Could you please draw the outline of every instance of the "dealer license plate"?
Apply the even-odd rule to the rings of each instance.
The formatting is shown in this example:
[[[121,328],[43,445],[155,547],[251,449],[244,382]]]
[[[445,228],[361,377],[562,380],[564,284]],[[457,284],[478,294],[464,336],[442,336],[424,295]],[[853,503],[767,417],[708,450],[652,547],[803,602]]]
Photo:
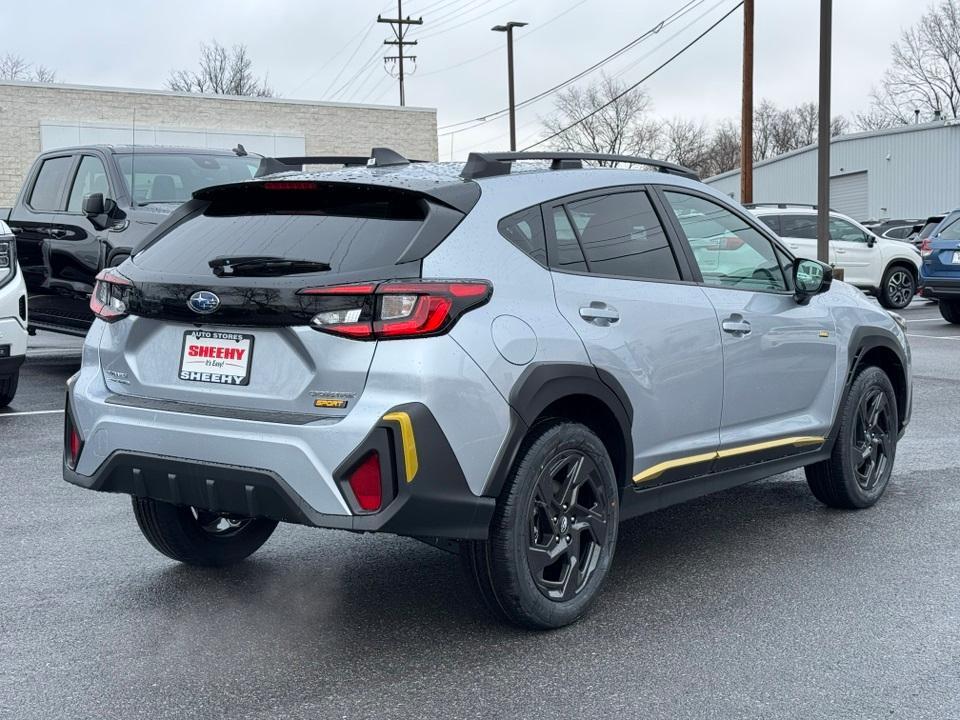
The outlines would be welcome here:
[[[220,384],[245,386],[249,384],[254,335],[246,334],[201,330],[192,330],[184,333],[179,374],[179,380]]]
[[[952,259],[952,264],[959,265],[960,265],[960,251],[954,251]]]

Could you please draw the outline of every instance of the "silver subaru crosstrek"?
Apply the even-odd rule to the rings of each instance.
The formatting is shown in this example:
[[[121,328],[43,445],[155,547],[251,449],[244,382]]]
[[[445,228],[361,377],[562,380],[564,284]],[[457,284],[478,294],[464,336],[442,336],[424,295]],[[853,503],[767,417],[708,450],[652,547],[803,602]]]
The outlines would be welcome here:
[[[646,159],[571,154],[472,154],[466,164],[412,163],[383,148],[368,158],[265,159],[252,181],[200,189],[118,267],[101,272],[90,304],[98,318],[84,341],[82,370],[68,382],[64,459],[65,480],[85,488],[130,494],[139,528],[157,551],[185,563],[214,566],[240,561],[262,545],[281,521],[326,528],[407,535],[460,553],[483,599],[497,615],[526,627],[551,628],[575,621],[594,599],[612,563],[620,520],[802,466],[814,496],[831,507],[868,508],[884,493],[911,409],[910,352],[900,318],[884,311],[817,261],[795,258],[758,219],[678,166]],[[290,168],[302,162],[345,163],[343,170],[312,173]],[[595,160],[653,168],[585,167]]]

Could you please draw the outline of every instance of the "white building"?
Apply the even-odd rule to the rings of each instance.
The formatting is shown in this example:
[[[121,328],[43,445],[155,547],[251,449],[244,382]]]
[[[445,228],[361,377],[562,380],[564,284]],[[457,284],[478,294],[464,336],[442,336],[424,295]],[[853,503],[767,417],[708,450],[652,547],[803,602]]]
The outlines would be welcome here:
[[[831,144],[831,207],[860,221],[893,218],[920,218],[960,207],[960,124],[956,121],[938,121],[930,123],[904,126],[887,130],[846,135],[834,138]],[[817,144],[754,164],[754,202],[792,202],[813,204],[817,202]],[[740,172],[736,170],[707,179],[708,184],[735,199],[740,200]]]
[[[413,159],[437,159],[436,113],[435,109],[322,102],[284,99],[197,94],[59,84],[0,81],[0,206],[11,205],[35,156],[41,151],[81,144],[171,145],[229,149],[241,142],[249,152],[275,156],[330,155],[367,155],[374,146],[387,146]]]

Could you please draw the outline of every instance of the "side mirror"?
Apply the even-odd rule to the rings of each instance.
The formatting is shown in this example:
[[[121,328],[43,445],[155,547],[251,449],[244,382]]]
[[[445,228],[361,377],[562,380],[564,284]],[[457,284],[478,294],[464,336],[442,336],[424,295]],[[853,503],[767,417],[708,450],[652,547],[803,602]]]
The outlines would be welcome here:
[[[833,269],[828,265],[815,260],[798,258],[793,263],[793,276],[795,291],[795,298],[799,304],[806,304],[811,296],[829,291],[833,278]]]
[[[87,217],[103,215],[105,211],[104,202],[104,198],[102,193],[92,193],[84,196],[82,202],[82,213]]]
[[[872,248],[876,245],[877,237],[871,233],[868,233],[867,236],[866,241],[868,248]]]

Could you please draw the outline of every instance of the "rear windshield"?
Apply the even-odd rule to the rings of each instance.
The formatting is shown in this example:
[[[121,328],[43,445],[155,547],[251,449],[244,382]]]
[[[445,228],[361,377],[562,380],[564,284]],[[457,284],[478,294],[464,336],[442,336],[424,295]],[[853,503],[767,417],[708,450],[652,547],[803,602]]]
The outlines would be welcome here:
[[[298,192],[282,197],[282,202],[261,203],[262,197],[245,196],[242,204],[215,201],[202,212],[176,226],[136,255],[135,264],[148,270],[191,275],[210,275],[209,261],[215,258],[262,256],[327,263],[331,269],[323,274],[334,274],[388,267],[395,264],[423,226],[426,215],[425,203],[378,197],[359,199],[305,197]]]
[[[930,236],[933,230],[942,222],[942,217],[941,219],[931,220],[926,223],[923,227],[917,237],[922,240]]]

